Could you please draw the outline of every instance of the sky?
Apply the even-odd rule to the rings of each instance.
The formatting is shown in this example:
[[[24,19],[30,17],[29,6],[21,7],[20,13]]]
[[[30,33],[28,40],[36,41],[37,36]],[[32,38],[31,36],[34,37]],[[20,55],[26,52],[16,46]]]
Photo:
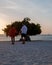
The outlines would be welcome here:
[[[0,34],[1,34],[5,33],[1,30],[6,27],[6,25],[10,24],[15,21],[20,21],[24,19],[26,17],[28,17],[32,20],[30,22],[37,24],[38,22],[41,26],[42,34],[52,34],[52,28],[51,30],[52,26],[52,0],[0,0]]]

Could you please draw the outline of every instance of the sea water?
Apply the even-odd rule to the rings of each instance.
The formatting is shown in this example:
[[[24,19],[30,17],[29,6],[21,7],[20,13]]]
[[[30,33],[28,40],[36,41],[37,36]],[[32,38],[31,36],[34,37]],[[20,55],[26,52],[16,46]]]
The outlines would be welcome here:
[[[29,36],[31,40],[46,40],[51,41],[52,39],[52,35],[35,35],[33,36]],[[7,38],[7,36],[2,34],[2,36],[0,33],[0,41],[10,41],[12,39],[8,36]],[[16,36],[15,39],[16,41],[20,40],[21,36],[19,35],[20,36]]]

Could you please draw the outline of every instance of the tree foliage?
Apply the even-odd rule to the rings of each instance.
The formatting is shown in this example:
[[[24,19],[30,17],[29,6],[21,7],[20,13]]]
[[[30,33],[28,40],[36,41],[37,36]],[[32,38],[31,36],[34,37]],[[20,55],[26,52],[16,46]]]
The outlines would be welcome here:
[[[3,29],[4,33],[8,36],[8,32],[12,24],[14,26],[18,32],[16,35],[18,35],[23,23],[28,27],[28,35],[36,35],[41,33],[41,28],[40,24],[31,23],[29,22],[31,19],[27,17],[25,18],[21,21],[16,21],[14,22],[10,25],[6,25],[6,28]]]

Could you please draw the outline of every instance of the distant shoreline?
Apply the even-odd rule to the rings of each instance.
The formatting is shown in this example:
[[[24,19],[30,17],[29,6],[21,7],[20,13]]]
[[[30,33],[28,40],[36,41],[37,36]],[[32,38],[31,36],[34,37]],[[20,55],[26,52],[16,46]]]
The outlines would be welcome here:
[[[31,42],[38,41],[52,41],[52,35],[47,35],[49,36],[45,35],[37,35],[33,36],[29,36],[31,40]],[[6,35],[0,35],[0,41],[11,41],[11,38],[9,37],[4,36]],[[16,36],[15,39],[17,41],[19,41],[21,37],[22,36]]]
[[[25,41],[28,42],[52,42],[52,40],[32,40],[30,41]],[[12,42],[10,41],[0,41],[1,42]],[[23,42],[18,40],[17,40],[14,42]]]

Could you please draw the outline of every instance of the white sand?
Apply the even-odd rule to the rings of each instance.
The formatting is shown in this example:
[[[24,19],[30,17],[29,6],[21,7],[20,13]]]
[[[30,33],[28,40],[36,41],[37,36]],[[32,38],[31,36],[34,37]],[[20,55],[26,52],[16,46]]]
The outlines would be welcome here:
[[[52,41],[38,41],[30,42],[26,42],[26,44],[21,44],[21,42],[15,42],[14,46],[13,44],[12,46],[11,42],[2,42],[1,40],[0,45],[0,65],[52,65]]]

